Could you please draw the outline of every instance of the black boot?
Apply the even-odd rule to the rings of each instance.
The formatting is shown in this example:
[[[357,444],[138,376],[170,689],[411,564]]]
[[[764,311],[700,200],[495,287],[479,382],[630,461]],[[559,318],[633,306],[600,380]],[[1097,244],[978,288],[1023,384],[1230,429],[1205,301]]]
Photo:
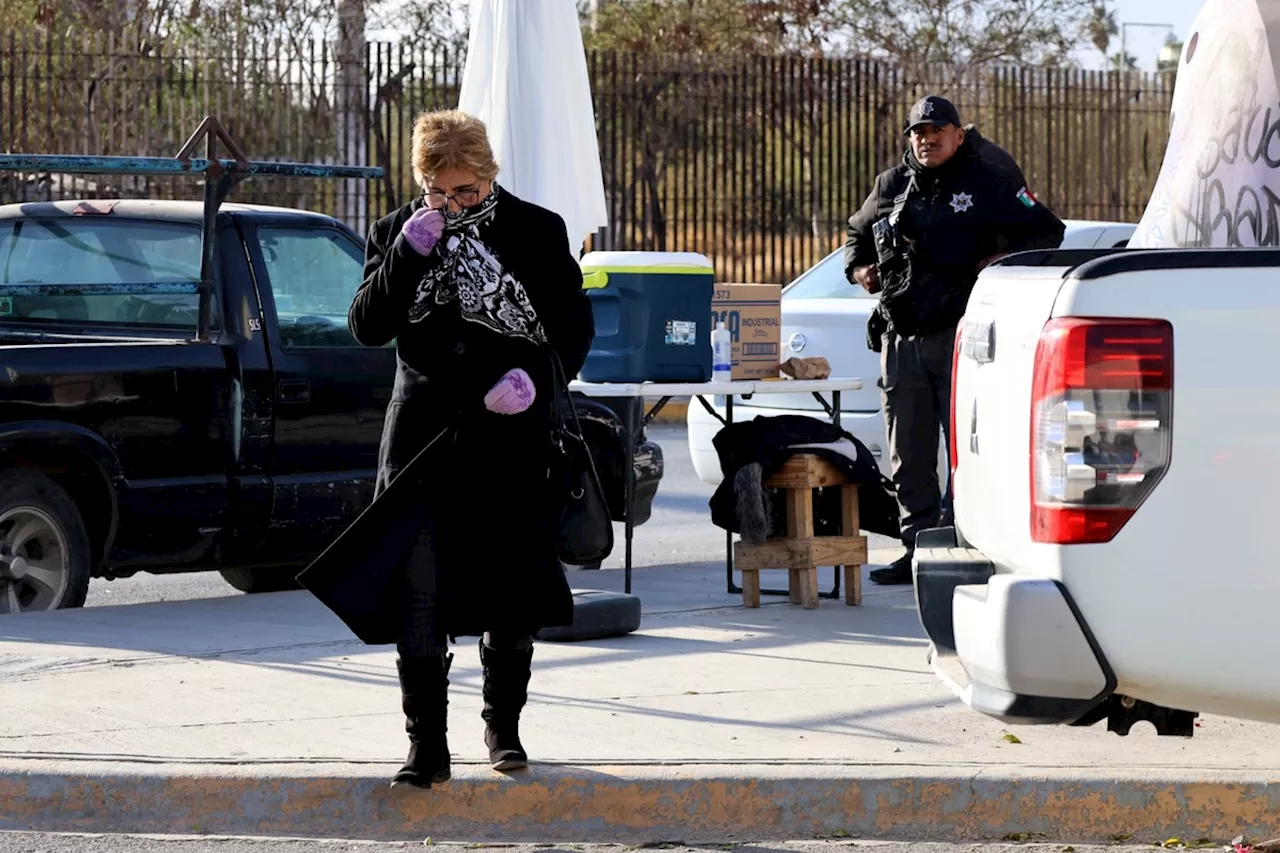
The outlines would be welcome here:
[[[451,765],[447,737],[448,674],[453,655],[443,653],[426,657],[399,658],[397,664],[402,694],[402,706],[406,719],[406,730],[409,736],[410,747],[406,763],[394,777],[390,786],[407,785],[425,789],[451,779]]]
[[[491,767],[501,772],[527,767],[528,759],[519,737],[519,718],[527,699],[527,688],[531,673],[532,649],[492,649],[481,641],[480,653],[483,670],[483,694],[484,706],[481,717],[486,721],[485,741],[489,751]]]
[[[910,550],[907,554],[897,560],[888,567],[871,571],[868,576],[872,582],[881,585],[904,585],[913,583],[913,571],[912,566],[913,554]]]

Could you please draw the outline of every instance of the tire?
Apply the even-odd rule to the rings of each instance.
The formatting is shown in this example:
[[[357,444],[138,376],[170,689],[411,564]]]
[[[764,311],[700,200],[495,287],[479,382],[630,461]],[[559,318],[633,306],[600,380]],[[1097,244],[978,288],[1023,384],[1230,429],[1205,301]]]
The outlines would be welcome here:
[[[82,607],[87,596],[92,564],[90,540],[80,510],[65,490],[49,477],[34,471],[13,469],[0,472],[0,616],[13,612],[37,612]]]
[[[301,585],[297,582],[296,577],[300,570],[296,567],[272,567],[235,568],[218,570],[227,583],[237,590],[249,594],[289,591],[300,589]]]
[[[566,572],[585,571],[592,571],[601,570],[602,562],[598,561],[596,562],[584,565],[575,565],[562,562],[562,566]]]
[[[556,642],[571,642],[621,636],[634,632],[641,625],[641,601],[637,596],[607,591],[593,590],[573,590],[574,622],[572,626],[548,627],[541,630],[537,635],[538,640]]]

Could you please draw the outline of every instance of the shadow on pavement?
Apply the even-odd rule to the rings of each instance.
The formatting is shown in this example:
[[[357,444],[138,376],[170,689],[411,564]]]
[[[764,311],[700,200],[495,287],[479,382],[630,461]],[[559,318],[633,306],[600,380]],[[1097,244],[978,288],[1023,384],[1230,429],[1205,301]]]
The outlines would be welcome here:
[[[343,646],[356,655],[392,649],[363,646],[334,615],[305,591],[113,606],[7,616],[0,623],[0,645],[7,645],[10,658],[19,646],[32,646],[21,656],[76,655],[77,648],[122,651],[143,655],[254,660],[280,653],[300,657],[313,648],[315,657],[327,657]],[[641,598],[645,616],[639,633],[624,637],[576,643],[542,644],[596,650],[602,658],[619,655],[685,655],[718,642],[706,637],[665,633],[687,621],[705,622],[712,617],[722,630],[743,629],[757,632],[742,648],[759,650],[784,647],[818,629],[828,643],[923,646],[925,642],[916,619],[910,588],[878,588],[864,582],[864,604],[851,608],[838,601],[823,600],[818,611],[807,611],[789,604],[784,597],[766,597],[764,606],[756,610],[743,609],[739,596],[726,594],[723,568],[715,563],[689,566],[640,569],[633,573],[632,593]],[[570,583],[576,589],[623,590],[621,571],[571,572]],[[22,667],[18,661],[0,662],[0,678]],[[823,583],[830,585],[830,569],[822,572]],[[785,583],[785,573],[766,582]]]

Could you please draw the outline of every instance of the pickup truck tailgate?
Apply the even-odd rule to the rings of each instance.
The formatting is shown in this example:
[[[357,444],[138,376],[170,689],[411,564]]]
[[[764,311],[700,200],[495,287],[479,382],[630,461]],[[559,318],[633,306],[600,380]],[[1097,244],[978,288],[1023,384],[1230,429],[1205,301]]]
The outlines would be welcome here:
[[[982,548],[997,566],[1014,551],[1030,546],[1029,512],[1030,411],[1034,360],[1040,333],[1049,319],[1063,282],[1064,267],[996,266],[984,271],[976,283],[957,337],[953,400],[955,522],[965,539]]]

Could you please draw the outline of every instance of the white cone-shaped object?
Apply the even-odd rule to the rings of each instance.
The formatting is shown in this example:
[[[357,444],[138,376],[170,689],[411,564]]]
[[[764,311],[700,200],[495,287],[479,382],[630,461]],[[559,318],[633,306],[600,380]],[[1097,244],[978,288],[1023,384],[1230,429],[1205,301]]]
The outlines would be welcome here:
[[[1129,246],[1137,248],[1261,246],[1280,246],[1280,101],[1276,74],[1280,66],[1280,0],[1206,0],[1183,46],[1171,110],[1171,130],[1164,161],[1150,200]]]
[[[572,249],[579,252],[586,237],[608,223],[591,93],[578,13],[574,0],[472,0],[468,49],[458,108],[485,121],[500,169],[498,183],[521,198],[555,211],[565,220]]]

